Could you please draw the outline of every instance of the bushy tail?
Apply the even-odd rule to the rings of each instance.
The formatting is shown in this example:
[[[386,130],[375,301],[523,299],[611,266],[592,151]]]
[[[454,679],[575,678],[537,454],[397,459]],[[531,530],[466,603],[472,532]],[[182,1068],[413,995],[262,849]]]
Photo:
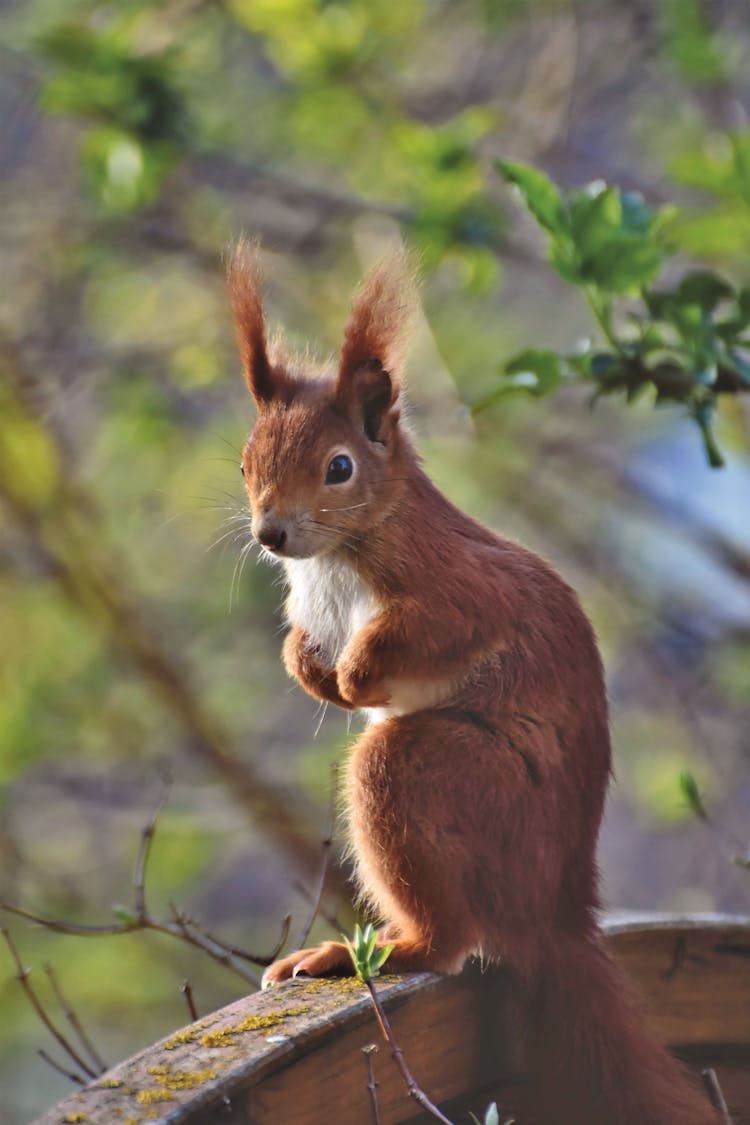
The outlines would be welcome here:
[[[718,1118],[704,1093],[684,1067],[660,1045],[646,1025],[642,1008],[627,977],[616,967],[597,937],[560,936],[543,956],[543,969],[536,996],[535,1026],[540,1030],[532,1051],[534,1075],[545,1077],[532,1083],[534,1107],[528,1118],[535,1125],[717,1125]]]

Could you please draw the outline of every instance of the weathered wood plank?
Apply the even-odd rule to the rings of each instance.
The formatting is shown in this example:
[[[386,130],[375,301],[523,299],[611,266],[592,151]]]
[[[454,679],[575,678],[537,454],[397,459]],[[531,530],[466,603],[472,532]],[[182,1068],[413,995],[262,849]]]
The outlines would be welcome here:
[[[379,1048],[374,1060],[382,1125],[421,1121],[379,1036],[366,992],[354,981],[291,981],[267,993],[249,996],[174,1034],[119,1066],[39,1119],[38,1125],[58,1125],[77,1121],[91,1125],[137,1125],[149,1121],[203,1125],[218,1122],[228,1125],[316,1125],[368,1123],[371,1119],[363,1047],[373,1042]],[[750,920],[720,917],[679,918],[655,915],[610,919],[605,927],[609,949],[641,987],[656,1034],[696,1064],[715,1065],[737,1120],[750,1122]],[[436,1102],[483,1108],[502,1080],[518,1070],[519,1008],[511,977],[498,970],[483,975],[475,966],[456,979],[418,973],[404,978],[383,977],[377,985],[416,1078]]]

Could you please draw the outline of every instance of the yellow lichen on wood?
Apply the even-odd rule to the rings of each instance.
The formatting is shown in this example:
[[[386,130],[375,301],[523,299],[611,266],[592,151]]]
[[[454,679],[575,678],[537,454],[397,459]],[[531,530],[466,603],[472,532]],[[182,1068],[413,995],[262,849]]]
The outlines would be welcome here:
[[[121,1088],[124,1084],[124,1079],[113,1078],[109,1079],[100,1080],[97,1084],[100,1088],[111,1089]]]
[[[197,1029],[189,1028],[177,1033],[168,1040],[164,1042],[163,1046],[167,1050],[171,1051],[182,1045],[191,1043],[196,1041],[198,1037]]]
[[[136,1096],[136,1101],[140,1104],[147,1105],[162,1102],[168,1102],[176,1100],[174,1094],[170,1089],[164,1087],[151,1090],[142,1090]]]
[[[306,1014],[309,1010],[309,1005],[287,1009],[274,1013],[248,1016],[238,1024],[208,1032],[201,1036],[200,1041],[202,1046],[219,1048],[232,1045],[238,1035],[250,1031],[263,1030],[271,1028],[291,1017]]]
[[[88,1121],[88,1115],[81,1112],[76,1112],[67,1115],[63,1118],[63,1122],[67,1125],[79,1125],[84,1122]]]
[[[206,1028],[211,1026],[217,1022],[216,1017],[212,1016],[203,1019],[193,1025],[182,1030],[176,1033],[163,1043],[164,1049],[171,1051],[184,1044],[189,1044],[195,1042],[198,1038],[199,1033]]]
[[[179,1090],[192,1089],[217,1077],[217,1073],[214,1069],[192,1070],[177,1070],[173,1071],[166,1065],[147,1067],[147,1073],[159,1078],[163,1088],[170,1090]]]
[[[292,1017],[305,1014],[309,1012],[309,1006],[306,1005],[295,1008],[286,1009],[278,1012],[265,1015],[249,1015],[237,1025],[237,1030],[241,1032],[255,1030],[259,1030],[274,1026],[277,1023]]]

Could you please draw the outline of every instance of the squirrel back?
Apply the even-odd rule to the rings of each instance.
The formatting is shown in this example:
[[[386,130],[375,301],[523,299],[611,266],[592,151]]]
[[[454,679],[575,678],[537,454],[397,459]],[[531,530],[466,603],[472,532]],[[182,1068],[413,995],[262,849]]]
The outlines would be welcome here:
[[[574,592],[545,560],[486,528],[457,509],[428,479],[399,414],[400,373],[411,286],[401,260],[377,268],[355,298],[336,374],[310,375],[267,346],[260,285],[251,255],[241,245],[230,264],[229,281],[245,375],[259,412],[241,459],[255,536],[267,554],[283,563],[289,583],[284,661],[288,670],[313,697],[367,713],[370,725],[353,747],[343,780],[349,838],[361,897],[385,923],[378,940],[393,946],[388,967],[456,972],[473,956],[511,966],[524,984],[534,1016],[528,1063],[532,1079],[518,1125],[708,1125],[717,1120],[706,1100],[648,1031],[628,986],[601,949],[598,937],[596,843],[610,771],[610,748],[604,675],[593,630]],[[346,946],[328,942],[277,961],[263,976],[266,987],[301,972],[313,976],[352,972]]]

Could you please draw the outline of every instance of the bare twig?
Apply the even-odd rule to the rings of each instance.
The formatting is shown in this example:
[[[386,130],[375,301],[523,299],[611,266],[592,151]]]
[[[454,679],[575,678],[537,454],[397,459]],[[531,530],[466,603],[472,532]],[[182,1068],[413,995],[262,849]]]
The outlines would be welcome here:
[[[185,916],[172,904],[174,922],[170,923],[164,920],[147,917],[143,925],[181,938],[189,944],[201,950],[216,961],[259,988],[261,983],[259,976],[246,967],[223,942],[205,934],[196,928],[189,918]]]
[[[724,1125],[732,1125],[729,1110],[718,1080],[715,1070],[712,1068],[707,1068],[701,1071],[702,1081],[712,1105],[719,1113]]]
[[[377,1094],[377,1088],[378,1084],[375,1079],[373,1057],[379,1048],[374,1044],[370,1044],[362,1048],[362,1052],[366,1059],[368,1074],[367,1088],[369,1093],[372,1115],[373,1125],[380,1125],[380,1118]]]
[[[133,882],[134,888],[134,907],[136,918],[140,921],[147,916],[145,887],[146,869],[159,815],[169,795],[169,783],[167,783],[159,799],[149,820],[142,829],[139,850],[134,870]]]
[[[197,1021],[199,1017],[195,1003],[191,985],[190,982],[186,979],[181,987],[181,990],[185,999],[192,1022]]]
[[[73,1071],[69,1071],[48,1054],[44,1049],[39,1048],[36,1053],[53,1069],[72,1082],[84,1088],[87,1084],[86,1080],[77,1073]]]
[[[145,927],[146,923],[141,924],[135,919],[127,922],[98,925],[85,925],[54,919],[46,918],[17,905],[0,901],[0,908],[52,931],[72,936],[101,936],[126,934]]]
[[[98,1073],[102,1073],[108,1068],[94,1047],[76,1014],[67,1001],[62,991],[55,971],[52,965],[45,963],[43,967],[59,1005],[80,1042],[90,1057]]]
[[[222,947],[234,957],[264,967],[273,963],[277,958],[288,938],[292,919],[290,914],[285,915],[282,921],[280,934],[274,947],[270,953],[261,955],[250,952],[215,937],[196,920],[181,913],[182,920],[196,932],[206,939]]]
[[[395,1038],[394,1034],[376,991],[372,979],[367,979],[366,983],[380,1028],[391,1050],[392,1055],[401,1073],[410,1095],[423,1109],[445,1125],[454,1125],[431,1101],[414,1079],[405,1061],[403,1051]]]
[[[97,1072],[91,1068],[55,1024],[44,1008],[29,980],[30,972],[24,967],[10,932],[4,927],[0,927],[0,933],[4,939],[16,967],[16,978],[19,982],[27,998],[43,1024],[65,1052],[88,1078],[97,1078]]]
[[[0,901],[1,908],[54,932],[85,937],[125,935],[138,930],[153,930],[179,939],[193,946],[256,987],[260,987],[260,976],[247,968],[247,962],[263,966],[272,962],[288,938],[291,921],[290,916],[285,916],[276,948],[268,955],[257,955],[218,938],[172,904],[172,920],[150,914],[147,906],[146,883],[148,862],[159,815],[167,795],[166,790],[142,831],[133,877],[133,908],[122,910],[122,920],[105,925],[83,925],[42,916],[17,905]],[[78,1026],[75,1031],[82,1037]]]

